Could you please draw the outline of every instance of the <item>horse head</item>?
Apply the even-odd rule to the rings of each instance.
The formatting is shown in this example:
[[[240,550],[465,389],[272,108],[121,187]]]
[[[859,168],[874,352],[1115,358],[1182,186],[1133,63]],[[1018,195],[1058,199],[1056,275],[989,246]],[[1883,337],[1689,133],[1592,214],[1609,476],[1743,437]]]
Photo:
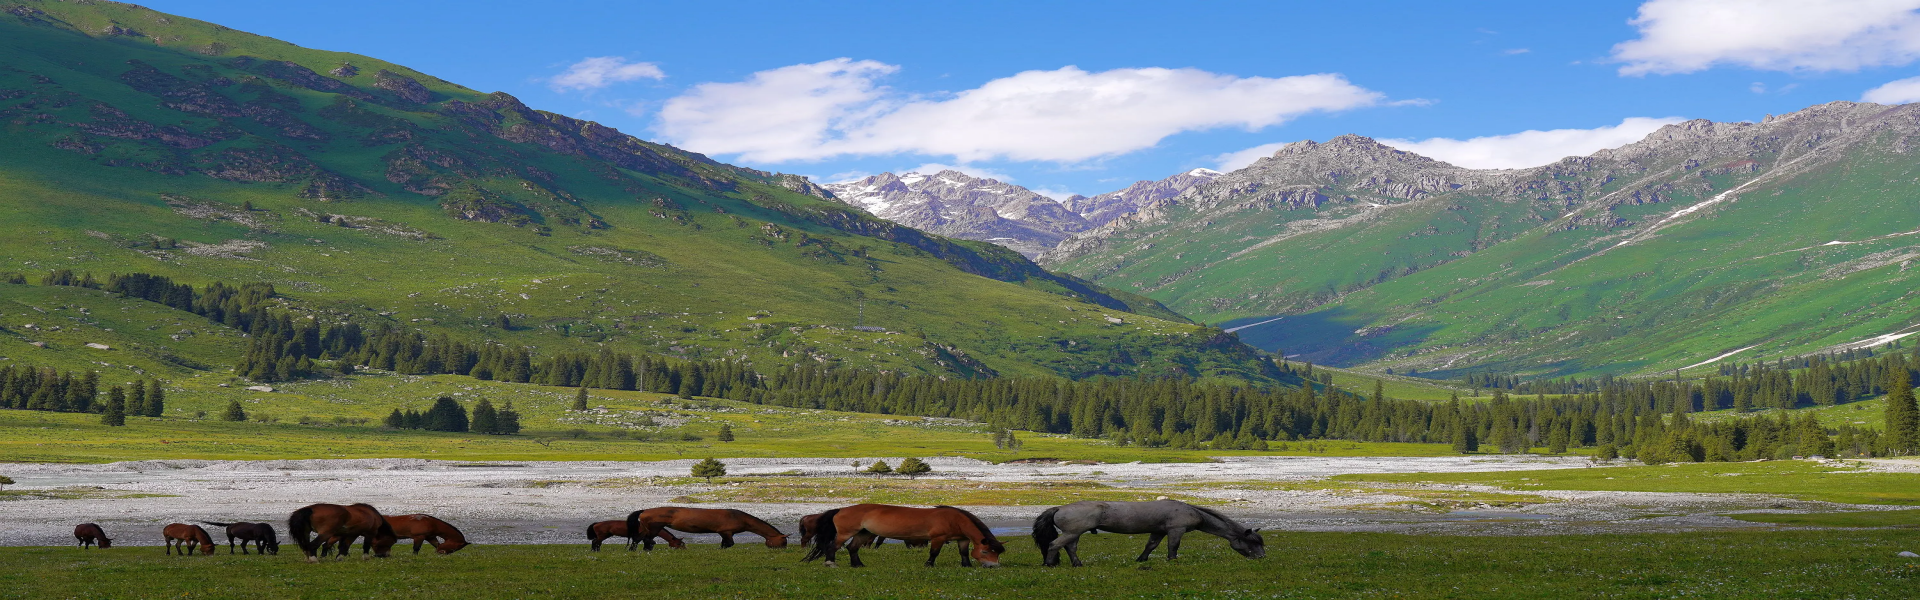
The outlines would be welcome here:
[[[784,534],[780,534],[764,538],[766,547],[771,548],[785,548],[788,544],[788,536]]]
[[[448,540],[436,545],[436,553],[443,555],[451,554],[471,544],[464,541],[458,541]]]
[[[111,540],[103,537],[98,540],[97,544],[99,549],[107,549],[111,547]]]
[[[1266,554],[1263,537],[1258,533],[1258,529],[1244,529],[1243,531],[1229,538],[1229,542],[1232,549],[1248,558],[1263,558]]]
[[[269,554],[277,555],[279,548],[279,544],[276,539],[267,539],[262,550]]]
[[[979,561],[983,567],[1000,567],[998,556],[1006,551],[1004,545],[989,535],[979,543],[972,544],[971,554],[973,558]]]
[[[206,555],[215,555],[216,546],[210,542],[200,545],[201,554]]]

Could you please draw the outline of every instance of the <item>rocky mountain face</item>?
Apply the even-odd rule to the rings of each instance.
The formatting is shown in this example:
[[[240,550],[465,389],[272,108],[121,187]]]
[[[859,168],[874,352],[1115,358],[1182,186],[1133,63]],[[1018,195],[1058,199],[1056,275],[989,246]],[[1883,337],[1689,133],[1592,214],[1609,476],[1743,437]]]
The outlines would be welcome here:
[[[987,178],[977,178],[955,170],[944,170],[931,175],[911,172],[902,174],[884,173],[848,183],[830,184],[824,186],[842,200],[887,220],[939,235],[992,242],[1013,249],[1031,257],[1053,246],[1068,235],[1089,228],[1089,222],[1052,199],[1022,187]]]
[[[1390,148],[1358,135],[1289,145],[1254,164],[1070,237],[1040,259],[1044,264],[1103,283],[1144,293],[1196,319],[1232,325],[1272,321],[1240,332],[1242,338],[1327,363],[1444,372],[1495,369],[1543,373],[1618,372],[1691,366],[1734,350],[1744,359],[1813,352],[1920,325],[1913,264],[1920,256],[1920,160],[1920,106],[1834,102],[1753,123],[1685,122],[1667,126],[1634,144],[1517,171],[1466,169]]]
[[[855,181],[822,186],[839,199],[895,223],[950,237],[993,242],[1035,258],[1071,235],[1111,221],[1146,204],[1168,198],[1220,176],[1216,170],[1196,169],[1161,180],[1137,182],[1125,189],[1090,197],[1074,195],[1062,203],[1023,187],[988,178],[977,178],[952,169],[929,175],[911,172],[902,174],[884,173]]]
[[[1191,188],[1211,182],[1223,174],[1210,169],[1198,168],[1156,181],[1141,180],[1124,189],[1089,197],[1074,194],[1062,203],[1068,210],[1080,215],[1094,226],[1106,224],[1147,204],[1175,196]]]

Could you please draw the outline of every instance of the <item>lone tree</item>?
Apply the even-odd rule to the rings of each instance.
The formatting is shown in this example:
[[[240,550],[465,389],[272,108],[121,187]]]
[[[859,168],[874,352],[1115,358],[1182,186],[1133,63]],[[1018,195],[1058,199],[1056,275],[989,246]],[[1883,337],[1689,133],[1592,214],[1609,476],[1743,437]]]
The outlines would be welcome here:
[[[726,475],[726,466],[721,462],[713,458],[709,457],[693,465],[691,469],[691,475],[695,477],[705,477],[710,484],[712,478]]]
[[[2,488],[6,485],[10,485],[16,482],[10,478],[6,476],[0,476],[0,488]]]
[[[882,475],[894,473],[894,469],[883,460],[878,460],[867,468],[865,472]]]
[[[243,408],[237,400],[231,400],[222,415],[222,420],[232,422],[241,422],[247,420],[247,415]]]
[[[730,442],[735,440],[734,434],[729,424],[722,424],[716,436],[716,440],[723,442]]]
[[[910,457],[903,460],[895,470],[896,473],[909,476],[910,480],[914,478],[918,475],[927,473],[932,471],[931,467],[917,458]]]
[[[589,399],[588,389],[584,384],[578,391],[575,397],[572,410],[577,411],[586,411],[589,409],[588,404]]]
[[[1917,405],[1909,376],[1905,369],[1896,367],[1888,370],[1884,385],[1888,392],[1884,411],[1885,421],[1885,449],[1889,455],[1913,455],[1920,444],[1920,405]]]

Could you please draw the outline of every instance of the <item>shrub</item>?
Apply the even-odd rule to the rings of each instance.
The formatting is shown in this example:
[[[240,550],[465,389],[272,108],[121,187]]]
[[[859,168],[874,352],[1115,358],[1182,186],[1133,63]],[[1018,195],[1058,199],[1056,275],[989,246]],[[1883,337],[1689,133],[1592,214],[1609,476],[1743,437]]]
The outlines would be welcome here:
[[[726,468],[724,463],[709,457],[693,465],[691,469],[691,475],[695,477],[702,477],[711,482],[712,478],[726,475]]]
[[[907,475],[911,479],[920,474],[924,474],[932,471],[931,467],[917,458],[910,457],[903,460],[895,471],[900,474]]]
[[[894,472],[894,469],[883,460],[878,460],[867,468],[865,472],[876,474],[889,474]]]

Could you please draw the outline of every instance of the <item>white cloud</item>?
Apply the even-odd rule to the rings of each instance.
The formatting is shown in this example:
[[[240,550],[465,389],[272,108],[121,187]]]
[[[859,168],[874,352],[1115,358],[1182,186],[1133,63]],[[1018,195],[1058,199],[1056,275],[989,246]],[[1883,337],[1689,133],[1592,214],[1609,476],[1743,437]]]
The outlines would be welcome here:
[[[1512,134],[1478,137],[1465,140],[1434,138],[1418,141],[1399,139],[1380,139],[1379,143],[1464,167],[1486,169],[1511,169],[1545,165],[1565,157],[1587,155],[1602,149],[1614,148],[1640,140],[1662,126],[1683,121],[1677,117],[1657,118],[1633,117],[1625,119],[1618,125],[1588,129],[1530,130]]]
[[[1916,102],[1920,102],[1920,77],[1914,77],[1893,81],[1867,91],[1862,97],[1862,101],[1883,104],[1902,104]]]
[[[661,80],[667,76],[656,64],[647,62],[628,63],[624,58],[613,56],[587,58],[571,65],[564,72],[549,79],[550,87],[557,92],[599,89],[612,84],[643,79]]]
[[[1694,73],[1721,64],[1777,71],[1851,71],[1867,67],[1907,64],[1920,56],[1920,0],[1650,0],[1639,7],[1638,16],[1628,22],[1639,30],[1640,38],[1614,45],[1612,59],[1626,64],[1618,70],[1623,75]]]
[[[1260,159],[1271,155],[1288,143],[1283,142],[1266,144],[1234,152],[1222,154],[1211,158],[1218,164],[1214,169],[1224,172],[1229,172],[1241,169]]]
[[[1530,48],[1515,48],[1504,50],[1501,52],[1506,55],[1516,55],[1529,53],[1531,52]]]
[[[1064,201],[1073,196],[1078,195],[1073,192],[1064,188],[1051,186],[1044,186],[1040,187],[1028,188],[1034,192],[1052,199],[1056,201]]]
[[[1335,73],[1272,78],[1222,75],[1194,69],[1138,68],[1091,73],[1071,66],[1051,71],[1029,71],[990,81],[977,88],[938,97],[906,97],[878,84],[876,80],[897,70],[896,66],[844,58],[759,72],[738,83],[705,83],[665,103],[656,130],[675,144],[710,154],[735,154],[749,163],[815,160],[844,155],[878,155],[906,153],[953,157],[961,162],[997,159],[1073,162],[1145,149],[1176,133],[1224,127],[1262,129],[1314,111],[1334,111],[1378,104],[1384,95],[1354,85]]]

